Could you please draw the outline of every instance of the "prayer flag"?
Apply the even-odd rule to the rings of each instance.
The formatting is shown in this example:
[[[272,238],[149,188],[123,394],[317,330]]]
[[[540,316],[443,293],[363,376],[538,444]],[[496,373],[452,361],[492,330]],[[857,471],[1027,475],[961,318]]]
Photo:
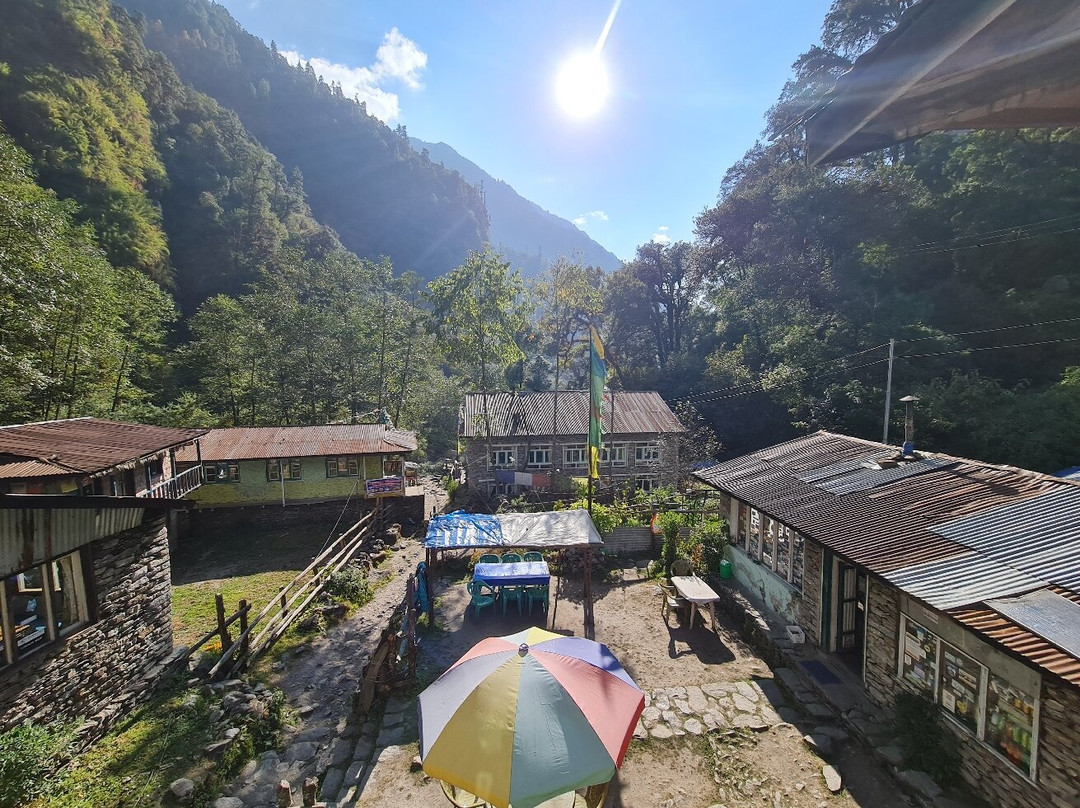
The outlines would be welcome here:
[[[600,455],[602,444],[602,410],[603,392],[607,376],[604,349],[595,327],[590,326],[590,410],[588,448],[589,458],[589,476],[593,479],[599,479]]]

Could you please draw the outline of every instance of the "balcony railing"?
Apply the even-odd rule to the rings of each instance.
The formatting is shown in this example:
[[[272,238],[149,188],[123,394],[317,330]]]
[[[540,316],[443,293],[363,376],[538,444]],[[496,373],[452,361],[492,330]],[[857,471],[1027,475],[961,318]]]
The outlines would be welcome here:
[[[170,478],[163,480],[144,492],[140,492],[140,496],[152,498],[161,498],[180,499],[201,486],[202,482],[202,465],[196,465]]]

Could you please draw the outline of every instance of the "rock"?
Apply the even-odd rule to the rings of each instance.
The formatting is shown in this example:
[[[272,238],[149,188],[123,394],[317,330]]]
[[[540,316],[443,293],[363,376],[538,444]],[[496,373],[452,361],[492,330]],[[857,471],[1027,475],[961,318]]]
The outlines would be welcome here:
[[[412,759],[410,765],[410,771],[415,772],[421,770],[423,765],[420,755],[415,755]]]
[[[903,764],[903,756],[899,747],[892,745],[879,747],[876,750],[877,754],[887,763],[892,766],[898,768]]]
[[[732,698],[735,709],[741,713],[756,713],[757,709],[755,704],[741,694],[737,693]]]
[[[235,727],[231,727],[225,731],[223,735],[223,739],[230,742],[234,740],[239,736],[241,732],[240,728]]]
[[[388,728],[398,726],[402,723],[403,717],[403,712],[399,711],[393,712],[386,712],[383,717],[383,726]]]
[[[822,774],[826,786],[831,793],[839,793],[843,787],[841,775],[837,769],[831,765],[827,765],[822,768]]]
[[[317,746],[314,742],[304,742],[293,743],[284,753],[283,760],[288,762],[299,761],[308,761],[314,758],[317,752]]]
[[[300,717],[306,718],[316,711],[316,707],[309,704],[303,706],[299,708],[297,712]]]
[[[228,796],[223,796],[214,801],[211,808],[244,808],[244,803],[240,798]]]
[[[309,777],[305,779],[302,789],[302,804],[309,808],[315,804],[318,786],[318,782],[316,778]]]
[[[639,740],[644,739],[649,737],[649,731],[640,720],[639,720],[635,728],[634,734],[634,738]]]
[[[341,768],[329,768],[323,780],[321,792],[324,799],[333,799],[339,791],[343,782],[345,771]]]
[[[813,751],[821,757],[827,757],[831,755],[833,751],[833,740],[830,736],[814,733],[816,734],[808,734],[803,736],[804,743]]]
[[[943,794],[942,790],[929,774],[921,771],[910,770],[906,770],[899,773],[900,780],[918,792],[932,801],[935,800]]]
[[[204,746],[202,751],[205,756],[213,758],[217,758],[223,755],[226,749],[232,745],[232,740],[220,740],[218,741]]]
[[[358,785],[363,777],[367,763],[363,761],[354,761],[347,770],[344,777],[342,789],[344,789]]]
[[[818,719],[833,718],[833,711],[827,706],[816,701],[810,701],[803,704],[803,709],[812,717]]]
[[[187,778],[181,778],[176,780],[170,785],[169,790],[173,797],[180,803],[188,803],[193,797],[196,786],[194,782]]]
[[[762,732],[769,729],[769,724],[756,715],[750,715],[740,714],[735,717],[731,725],[736,728],[747,728],[757,732]]]
[[[704,727],[702,723],[695,718],[690,718],[684,723],[683,728],[686,732],[692,735],[701,735],[704,731]]]
[[[689,706],[693,712],[700,715],[708,710],[708,701],[702,689],[696,686],[691,686],[687,688],[687,701]]]
[[[751,702],[757,703],[760,698],[760,692],[752,686],[749,682],[743,681],[736,682],[736,687],[739,693]]]
[[[292,802],[291,786],[287,780],[281,780],[277,787],[277,804],[278,808],[289,808]]]
[[[374,748],[373,741],[362,739],[357,742],[352,754],[353,760],[361,760],[365,761],[370,759]]]
[[[670,728],[664,724],[659,724],[650,730],[652,737],[660,739],[667,739],[673,737],[675,733]]]
[[[307,729],[297,734],[294,739],[296,741],[311,741],[316,742],[325,739],[331,732],[330,727],[316,726]]]

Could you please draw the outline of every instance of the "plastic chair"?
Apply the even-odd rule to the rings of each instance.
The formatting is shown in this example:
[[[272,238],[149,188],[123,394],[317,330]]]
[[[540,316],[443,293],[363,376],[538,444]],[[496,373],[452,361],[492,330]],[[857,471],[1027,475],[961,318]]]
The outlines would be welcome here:
[[[677,613],[685,613],[689,605],[687,601],[678,595],[677,590],[673,586],[666,584],[657,584],[663,596],[662,607],[662,615],[666,623],[669,617],[670,612],[674,610]]]
[[[496,554],[490,553],[488,554],[484,554],[480,556],[476,563],[500,563],[500,556]]]
[[[444,794],[451,803],[458,808],[478,808],[489,805],[486,801],[476,796],[465,790],[450,784],[445,781],[440,780],[442,788]]]
[[[673,561],[671,565],[670,572],[670,576],[687,576],[693,574],[693,567],[690,561],[684,558],[678,558]]]
[[[501,558],[502,563],[515,563],[522,562],[523,558],[520,554],[512,552],[508,553],[504,553]]]
[[[580,789],[575,797],[574,808],[600,808],[605,804],[609,789],[609,782],[588,786],[583,793]]]
[[[526,562],[539,562],[543,561],[543,556],[541,552],[537,551],[528,551],[523,556],[523,560]]]
[[[533,603],[542,603],[545,614],[548,610],[549,606],[549,586],[545,585],[539,585],[537,586],[528,586],[524,588],[524,597],[528,604],[528,609],[530,616],[532,609]]]
[[[479,618],[481,609],[492,605],[496,602],[497,596],[496,590],[483,582],[474,579],[467,582],[467,588],[471,598],[471,603],[474,608],[476,617]]]

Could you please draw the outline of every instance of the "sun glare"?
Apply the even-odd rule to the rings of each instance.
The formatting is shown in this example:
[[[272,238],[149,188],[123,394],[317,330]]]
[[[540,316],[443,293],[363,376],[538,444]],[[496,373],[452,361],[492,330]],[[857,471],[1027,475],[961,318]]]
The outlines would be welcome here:
[[[574,117],[583,118],[594,115],[603,106],[608,94],[608,81],[606,71],[600,57],[593,53],[582,53],[571,57],[560,68],[556,84],[556,95],[559,103],[566,113]]]

